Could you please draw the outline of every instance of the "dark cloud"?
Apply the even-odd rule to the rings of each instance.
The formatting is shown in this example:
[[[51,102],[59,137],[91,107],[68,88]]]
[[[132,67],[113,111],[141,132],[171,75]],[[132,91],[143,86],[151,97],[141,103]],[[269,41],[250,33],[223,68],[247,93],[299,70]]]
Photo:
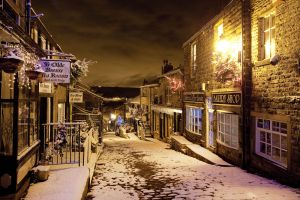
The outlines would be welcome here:
[[[37,12],[42,12],[46,15],[42,19],[58,43],[62,46],[63,50],[74,54],[79,58],[86,58],[98,61],[95,65],[91,66],[89,76],[90,77],[83,79],[91,84],[128,86],[140,85],[144,78],[150,78],[160,73],[161,64],[163,59],[169,59],[176,67],[182,62],[183,54],[181,49],[182,43],[198,30],[204,23],[220,10],[222,1],[225,4],[228,0],[215,0],[211,1],[191,0],[127,0],[50,0],[44,1],[36,0],[32,0],[32,4]]]

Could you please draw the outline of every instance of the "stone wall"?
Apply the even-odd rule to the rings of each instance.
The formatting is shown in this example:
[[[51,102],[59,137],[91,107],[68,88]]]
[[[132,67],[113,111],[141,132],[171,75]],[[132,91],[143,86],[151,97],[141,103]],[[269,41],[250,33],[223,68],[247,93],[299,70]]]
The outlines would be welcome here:
[[[300,146],[299,142],[300,110],[300,93],[299,89],[300,83],[299,66],[300,44],[300,0],[287,0],[273,5],[271,0],[252,0],[252,43],[252,60],[254,64],[252,74],[253,85],[252,98],[252,111],[263,113],[270,115],[281,115],[290,118],[290,128],[288,144],[290,153],[289,152],[288,166],[285,172],[291,176],[295,176],[299,181],[300,177]],[[270,64],[270,60],[261,60],[259,55],[261,44],[259,34],[259,19],[271,11],[275,12],[275,28],[276,26],[275,44],[276,54],[280,56],[280,60],[278,64],[274,66]],[[266,172],[278,167],[274,165],[270,165],[268,160],[253,155],[253,164],[256,163],[255,167]],[[256,127],[254,123],[253,129]]]
[[[217,34],[217,25],[223,23],[224,34],[222,38],[229,42],[230,45],[235,42],[241,48],[242,36],[242,16],[241,1],[236,0],[228,4],[220,14],[216,16],[205,25],[183,45],[184,57],[184,68],[186,88],[186,92],[197,92],[201,91],[204,92],[207,98],[212,97],[212,92],[219,91],[225,92],[234,91],[240,91],[242,88],[233,88],[235,87],[232,81],[230,81],[223,83],[216,81],[215,77],[216,67],[213,63],[213,59],[215,51]],[[202,134],[195,134],[185,130],[185,136],[188,140],[206,147],[207,133],[207,125],[206,113],[208,110],[208,106],[205,102],[201,107],[204,108],[202,122]],[[241,156],[242,146],[240,142],[239,150],[232,149],[218,144],[215,151],[221,156],[235,164],[240,165],[242,161]],[[191,76],[191,46],[195,43],[197,47],[196,54],[197,59],[196,62],[196,72],[194,76]],[[231,111],[232,109],[237,110],[236,107],[226,105],[221,109]],[[217,135],[217,120],[215,114],[214,121],[214,134]],[[206,85],[205,91],[202,91],[202,84],[205,83]],[[219,109],[218,105],[213,105],[213,109],[215,110]],[[241,117],[242,115],[239,109],[235,112]],[[239,136],[239,141],[242,140],[242,134],[240,131]],[[200,105],[193,105],[195,106],[200,108]],[[185,111],[183,117],[185,120]]]

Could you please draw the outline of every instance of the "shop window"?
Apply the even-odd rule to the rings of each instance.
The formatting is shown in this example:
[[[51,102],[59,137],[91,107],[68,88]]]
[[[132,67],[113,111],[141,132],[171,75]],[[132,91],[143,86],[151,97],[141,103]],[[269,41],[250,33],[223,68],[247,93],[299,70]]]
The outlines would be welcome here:
[[[267,119],[257,118],[256,121],[256,153],[283,166],[287,167],[287,151],[288,153],[287,146],[287,123],[280,122]]]
[[[35,101],[30,101],[30,114],[29,118],[30,134],[30,145],[34,144],[38,139],[38,124],[37,115],[38,117],[37,102]]]
[[[217,136],[218,142],[232,148],[238,149],[238,125],[239,127],[238,115],[220,112],[218,112],[217,115]]]
[[[190,73],[191,77],[194,77],[196,71],[197,63],[197,47],[196,43],[193,43],[191,46],[191,75]]]
[[[272,58],[275,54],[275,14],[273,13],[271,13],[262,18],[261,19],[260,25],[261,35],[261,48],[262,46],[261,53],[261,59],[263,59]]]
[[[65,103],[58,103],[58,122],[65,122]]]
[[[12,156],[13,150],[13,107],[13,103],[1,102],[0,107],[0,124],[1,122],[0,131],[0,155],[11,156]]]
[[[191,132],[195,133],[200,134],[202,129],[202,109],[198,108],[188,107],[186,107],[186,129]]]
[[[29,140],[28,121],[29,107],[27,103],[27,101],[20,101],[19,104],[19,108],[18,117],[19,115],[18,124],[18,152],[22,152],[25,148],[29,146]]]

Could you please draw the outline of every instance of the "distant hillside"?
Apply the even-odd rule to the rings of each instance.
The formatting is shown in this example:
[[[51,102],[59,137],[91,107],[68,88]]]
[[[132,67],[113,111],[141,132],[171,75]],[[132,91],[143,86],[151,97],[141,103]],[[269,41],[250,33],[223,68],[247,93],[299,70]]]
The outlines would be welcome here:
[[[133,98],[139,95],[140,93],[140,88],[124,87],[105,87],[93,86],[92,89],[94,92],[106,98],[112,98],[116,97],[123,98]]]

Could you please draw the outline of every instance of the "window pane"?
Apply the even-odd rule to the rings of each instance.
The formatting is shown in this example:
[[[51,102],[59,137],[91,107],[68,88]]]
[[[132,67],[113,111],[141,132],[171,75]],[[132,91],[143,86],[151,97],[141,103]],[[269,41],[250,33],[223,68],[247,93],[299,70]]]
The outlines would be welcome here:
[[[287,140],[286,136],[281,136],[281,149],[287,150]]]
[[[270,18],[271,22],[271,27],[274,27],[275,25],[275,15],[273,14],[270,16],[271,20]]]
[[[266,147],[265,143],[260,143],[260,152],[265,154],[266,152]]]
[[[271,145],[267,145],[267,152],[266,150],[267,155],[271,156]]]
[[[264,18],[264,30],[268,30],[270,28],[269,23],[270,25],[270,20],[269,22],[270,18],[269,17],[265,17],[267,18]]]
[[[37,105],[36,101],[31,101],[30,104],[30,117],[29,121],[30,125],[30,145],[31,145],[37,140],[37,136],[38,132],[37,134],[38,129],[36,128],[38,127],[37,120],[38,122],[37,117]]]
[[[225,144],[230,145],[230,135],[225,134]]]
[[[272,130],[278,132],[279,132],[279,127],[280,123],[275,121],[272,121]]]
[[[274,134],[272,136],[272,146],[279,148],[280,148],[280,135]]]
[[[6,155],[11,156],[13,151],[13,104],[11,103],[0,103],[0,124],[1,122],[0,131],[0,155]]]
[[[276,148],[273,147],[272,150],[272,159],[277,160],[275,161],[280,161],[280,149]]]
[[[286,166],[287,162],[287,151],[281,151],[281,162],[285,164]]]
[[[264,128],[270,130],[270,120],[264,120]]]
[[[258,119],[257,122],[257,127],[262,128],[263,128],[263,119]]]
[[[18,115],[19,113],[18,128],[18,151],[19,153],[27,147],[29,146],[28,129],[28,120],[29,108],[26,101],[20,101],[19,104],[19,110]]]
[[[271,133],[266,132],[267,138],[266,142],[269,144],[271,143]]]
[[[265,142],[266,140],[266,133],[263,131],[261,131],[260,134],[260,141],[261,141]]]

